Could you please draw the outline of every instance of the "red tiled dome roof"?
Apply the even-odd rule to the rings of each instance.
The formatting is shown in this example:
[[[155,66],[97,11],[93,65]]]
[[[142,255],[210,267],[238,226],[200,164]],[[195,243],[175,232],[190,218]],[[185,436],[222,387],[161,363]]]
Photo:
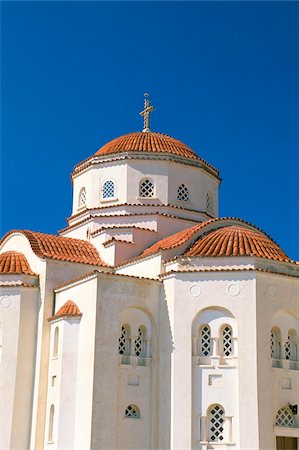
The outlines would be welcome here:
[[[25,256],[21,253],[13,251],[8,251],[0,254],[0,274],[18,274],[35,275],[31,269],[27,260]]]
[[[98,150],[95,154],[97,156],[131,151],[142,152],[165,153],[173,154],[179,156],[195,159],[199,159],[196,153],[192,149],[182,142],[166,134],[155,132],[134,132],[119,137],[107,143]]]
[[[82,315],[78,307],[72,300],[68,300],[57,312],[54,316],[47,320],[51,321],[59,318],[66,317],[81,317]]]
[[[254,256],[286,262],[290,261],[290,260],[277,244],[268,237],[256,230],[249,229],[241,226],[226,226],[210,232],[206,235],[198,239],[184,255],[185,256]]]

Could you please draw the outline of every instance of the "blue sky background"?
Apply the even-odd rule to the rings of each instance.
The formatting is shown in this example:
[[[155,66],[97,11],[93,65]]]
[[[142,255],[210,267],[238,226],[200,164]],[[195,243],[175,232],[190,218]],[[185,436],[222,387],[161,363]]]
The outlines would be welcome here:
[[[290,257],[299,259],[299,234],[298,79],[298,13],[299,5],[295,2],[1,2],[2,83],[1,114],[1,234],[13,228],[23,228],[52,233],[65,226],[65,219],[70,215],[72,193],[70,175],[74,165],[92,154],[106,142],[124,133],[142,130],[142,120],[139,115],[143,105],[143,92],[151,92],[152,103],[158,108],[152,115],[152,130],[164,132],[184,141],[201,156],[220,170],[223,181],[220,188],[220,216],[236,216],[254,223],[272,236]]]

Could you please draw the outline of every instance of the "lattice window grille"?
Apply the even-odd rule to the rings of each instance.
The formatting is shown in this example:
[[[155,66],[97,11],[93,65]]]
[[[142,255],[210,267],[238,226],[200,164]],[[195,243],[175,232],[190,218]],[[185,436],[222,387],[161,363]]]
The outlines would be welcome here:
[[[122,325],[121,334],[119,340],[118,351],[120,355],[126,355],[128,352],[128,333],[127,329],[123,326]]]
[[[290,336],[288,336],[288,339],[285,343],[284,349],[285,351],[285,357],[288,361],[291,357],[291,349],[290,340]]]
[[[271,332],[270,345],[271,353],[271,357],[272,359],[275,358],[275,350],[276,344],[275,346],[276,341],[274,332],[272,330]]]
[[[294,424],[294,420],[292,412],[287,408],[281,408],[278,412],[276,416],[276,425],[287,427],[292,427]]]
[[[139,418],[140,416],[140,412],[138,408],[134,405],[130,405],[126,408],[125,413],[125,417],[130,418]]]
[[[210,441],[215,442],[220,442],[224,440],[224,425],[225,419],[224,412],[223,408],[219,405],[216,405],[211,409],[210,414]]]
[[[86,205],[86,192],[85,188],[81,190],[80,195],[79,202],[79,206],[83,206]]]
[[[143,333],[140,327],[138,330],[138,335],[135,341],[135,355],[137,356],[139,356],[143,353],[144,339]]]
[[[207,326],[203,326],[201,330],[201,334],[200,339],[201,337],[200,348],[200,354],[203,356],[209,356],[211,353],[211,334],[210,327],[206,325]]]
[[[183,184],[179,186],[177,196],[178,200],[186,202],[189,202],[189,193],[188,188],[184,185],[186,184]]]
[[[115,186],[113,181],[112,180],[108,180],[103,184],[102,193],[103,198],[110,198],[115,196]]]
[[[150,197],[154,197],[154,185],[152,181],[148,179],[145,179],[140,185],[140,197],[146,198]]]
[[[224,356],[228,356],[232,355],[233,349],[232,335],[232,331],[231,327],[227,326],[223,329],[222,339],[223,341],[223,354]]]
[[[209,193],[207,193],[206,198],[206,207],[208,211],[212,211],[213,209],[213,202],[212,195]]]

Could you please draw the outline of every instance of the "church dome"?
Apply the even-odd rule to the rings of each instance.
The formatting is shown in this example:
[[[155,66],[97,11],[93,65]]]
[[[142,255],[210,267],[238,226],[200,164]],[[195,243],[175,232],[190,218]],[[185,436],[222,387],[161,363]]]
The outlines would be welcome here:
[[[25,256],[21,253],[13,251],[8,251],[0,254],[0,274],[18,274],[35,275],[31,269],[27,260]]]
[[[253,256],[286,262],[290,261],[286,254],[282,251],[278,245],[268,237],[257,230],[250,229],[240,226],[226,226],[210,232],[206,235],[198,239],[185,254],[185,256],[197,257],[206,256]]]
[[[107,143],[98,150],[95,154],[95,156],[102,156],[110,154],[115,154],[125,152],[135,152],[158,153],[162,153],[171,154],[187,158],[195,159],[199,159],[196,153],[192,149],[182,142],[166,134],[150,131],[146,132],[134,132],[123,135]]]

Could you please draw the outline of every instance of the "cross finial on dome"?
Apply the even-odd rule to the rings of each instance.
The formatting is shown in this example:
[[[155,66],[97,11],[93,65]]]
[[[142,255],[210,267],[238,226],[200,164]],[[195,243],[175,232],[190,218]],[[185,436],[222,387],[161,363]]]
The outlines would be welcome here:
[[[150,105],[149,94],[145,92],[144,97],[145,97],[144,102],[144,110],[141,112],[140,113],[141,116],[143,116],[144,120],[143,132],[150,132],[150,113],[155,109],[154,107]]]

